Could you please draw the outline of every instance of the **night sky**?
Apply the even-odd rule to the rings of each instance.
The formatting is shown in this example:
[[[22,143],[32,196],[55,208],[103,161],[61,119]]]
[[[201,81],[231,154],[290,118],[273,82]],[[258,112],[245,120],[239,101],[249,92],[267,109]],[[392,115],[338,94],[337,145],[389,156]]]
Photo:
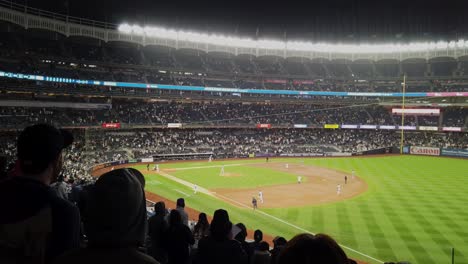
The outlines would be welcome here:
[[[206,1],[116,0],[57,0],[37,1],[16,0],[15,2],[64,14],[115,23],[127,22],[132,23],[158,25],[170,27],[229,34],[236,34],[248,37],[272,38],[320,41],[359,42],[375,42],[429,40],[451,40],[461,38],[468,38],[468,1],[436,1],[402,0],[386,1],[376,0],[372,1],[364,0],[290,1],[286,0],[276,1]]]

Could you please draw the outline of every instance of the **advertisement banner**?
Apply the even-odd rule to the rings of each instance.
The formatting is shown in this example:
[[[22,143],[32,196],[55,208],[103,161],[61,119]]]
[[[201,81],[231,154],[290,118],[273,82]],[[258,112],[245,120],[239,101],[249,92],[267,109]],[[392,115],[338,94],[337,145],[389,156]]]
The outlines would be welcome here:
[[[396,129],[396,126],[388,125],[380,125],[379,128],[382,129],[388,130],[392,130]]]
[[[441,150],[441,154],[442,156],[446,156],[461,157],[468,158],[468,150],[462,149],[443,149]]]
[[[168,123],[168,128],[181,128],[182,126],[182,124],[180,123]]]
[[[439,156],[440,154],[440,149],[438,148],[429,147],[425,147],[411,146],[410,149],[410,154],[417,155],[426,155]]]
[[[406,115],[429,115],[436,116],[440,115],[440,109],[420,108],[408,108],[404,109],[400,108],[393,108],[392,110],[392,114],[399,115],[405,114]]]
[[[375,125],[360,125],[359,127],[362,129],[377,129],[377,126]]]
[[[398,129],[403,130],[416,130],[416,126],[398,126]]]
[[[337,124],[325,124],[324,127],[326,129],[335,129],[339,128],[339,125]]]
[[[462,130],[462,128],[460,127],[443,127],[442,130],[443,131],[459,132],[463,131]]]
[[[316,82],[312,80],[295,80],[294,79],[293,84],[313,84]]]
[[[357,129],[358,127],[358,125],[353,125],[343,124],[342,123],[341,128],[346,129]]]
[[[119,123],[103,123],[102,126],[102,128],[121,128],[121,124]]]
[[[294,128],[307,128],[307,124],[294,124]]]
[[[271,128],[271,124],[257,124],[256,127],[259,128]]]
[[[438,127],[432,126],[419,126],[418,129],[422,131],[438,131]]]
[[[266,78],[265,83],[273,83],[282,84],[286,84],[287,82],[286,80],[278,79],[267,79]]]
[[[141,162],[152,162],[155,160],[152,158],[145,158],[141,159]]]

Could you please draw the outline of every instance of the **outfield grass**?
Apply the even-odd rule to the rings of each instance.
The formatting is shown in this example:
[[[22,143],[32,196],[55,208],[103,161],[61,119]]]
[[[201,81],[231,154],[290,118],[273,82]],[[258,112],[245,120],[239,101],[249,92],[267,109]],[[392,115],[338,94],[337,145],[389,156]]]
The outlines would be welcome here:
[[[238,208],[203,194],[186,197],[187,205],[201,211],[211,213],[218,208],[227,208],[234,222],[242,221],[251,229],[261,228],[264,232],[274,235],[280,234],[288,238],[304,230],[330,234],[342,244],[377,259],[387,261],[405,260],[415,263],[450,263],[450,247],[456,248],[456,263],[468,263],[468,199],[466,192],[468,184],[468,160],[433,157],[407,156],[372,158],[334,158],[286,159],[290,163],[304,161],[308,164],[350,172],[353,168],[358,175],[366,181],[369,187],[368,192],[349,200],[321,205],[297,208],[263,209],[267,215],[248,209]],[[205,174],[200,171],[212,169],[192,169],[175,172],[170,174],[208,188],[221,187],[242,188],[288,182],[296,180],[294,175],[272,176],[278,173],[265,168],[268,177],[254,176],[250,180],[251,174],[259,174],[256,168],[250,166],[226,167],[226,173],[235,168],[240,170],[244,169],[241,182],[232,182],[228,177],[219,177],[219,168],[213,169],[214,174]],[[173,200],[181,196],[182,192],[190,194],[191,188],[161,177],[148,178],[148,190]],[[163,164],[160,168],[185,168],[203,166],[215,166],[221,164],[235,164],[251,162],[261,162],[260,160],[252,161],[206,162],[171,164]],[[374,263],[378,262],[347,249],[348,254],[356,258]],[[270,215],[303,229],[295,228],[269,216]]]

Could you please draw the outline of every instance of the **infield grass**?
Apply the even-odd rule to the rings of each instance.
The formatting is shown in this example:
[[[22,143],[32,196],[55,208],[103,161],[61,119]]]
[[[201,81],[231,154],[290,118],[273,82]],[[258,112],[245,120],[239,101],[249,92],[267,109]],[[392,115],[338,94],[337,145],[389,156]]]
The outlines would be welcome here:
[[[350,173],[354,168],[357,175],[366,181],[369,187],[367,192],[352,199],[343,201],[314,206],[261,210],[285,222],[280,221],[250,209],[237,207],[207,195],[199,193],[193,196],[191,188],[159,176],[148,177],[147,190],[172,200],[188,194],[185,198],[189,207],[212,214],[218,208],[228,209],[233,222],[244,222],[249,229],[261,228],[266,234],[286,236],[287,240],[304,229],[314,233],[328,233],[340,243],[379,260],[388,261],[405,261],[428,264],[450,263],[450,249],[455,247],[455,264],[468,264],[468,160],[436,157],[410,156],[391,156],[386,157],[334,158],[288,159],[274,159],[269,162],[287,161],[291,163],[304,161],[304,164],[329,168]],[[275,184],[282,184],[295,181],[296,176],[270,169],[247,166],[239,166],[225,167],[225,172],[240,173],[239,177],[219,177],[220,168],[189,168],[196,167],[265,162],[261,160],[230,161],[163,164],[160,168],[187,168],[167,173],[206,188],[244,188]],[[380,262],[346,249],[349,256],[372,263]],[[303,229],[298,229],[283,222],[298,226]],[[145,171],[146,166],[137,166]]]

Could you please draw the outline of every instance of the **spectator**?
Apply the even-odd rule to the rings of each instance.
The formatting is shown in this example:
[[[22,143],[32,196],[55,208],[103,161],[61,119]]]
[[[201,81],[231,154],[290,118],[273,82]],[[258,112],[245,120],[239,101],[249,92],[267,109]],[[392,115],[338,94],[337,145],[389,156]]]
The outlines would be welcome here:
[[[63,175],[60,175],[55,183],[51,184],[52,191],[53,190],[56,194],[57,196],[63,199],[68,200],[68,185],[64,182]]]
[[[252,253],[250,250],[249,243],[245,240],[248,234],[245,226],[243,223],[239,223],[235,225],[241,230],[235,237],[235,240],[239,241],[241,244],[241,246],[244,251],[247,255],[248,261],[249,264],[251,259]]]
[[[62,150],[72,143],[73,138],[70,133],[45,124],[39,124],[25,128],[20,135],[17,142],[17,154],[19,171],[17,176],[7,179],[0,184],[0,227],[0,263],[44,263],[49,262],[66,251],[79,247],[80,229],[80,218],[78,209],[71,203],[55,195],[49,185],[57,179],[62,167]]]
[[[331,264],[348,264],[348,259],[345,253],[337,243],[330,236],[323,234],[312,235],[310,234],[299,234],[289,241],[284,249],[281,253],[278,260],[278,264],[287,264],[291,263],[300,264],[324,263]]]
[[[176,204],[176,210],[179,212],[182,219],[182,223],[188,227],[188,215],[185,211],[184,209],[185,207],[185,200],[182,198],[178,198]]]
[[[89,239],[88,247],[69,252],[58,258],[55,263],[59,264],[64,263],[70,264],[97,263],[159,263],[151,257],[139,251],[138,247],[144,246],[146,226],[146,201],[144,191],[141,180],[142,175],[137,175],[137,170],[125,169],[117,169],[106,173],[100,177],[89,191],[85,210],[86,212],[84,225],[86,233]]]
[[[251,252],[255,252],[254,251],[259,249],[260,242],[263,240],[263,235],[262,231],[257,229],[257,230],[254,231],[254,241],[249,244]]]
[[[243,264],[247,264],[247,256],[238,241],[232,239],[232,224],[229,220],[229,216],[226,210],[220,209],[215,211],[213,219],[210,226],[210,235],[201,239],[198,246],[198,252],[193,263],[199,264],[210,263]]]
[[[271,255],[271,264],[276,264],[278,260],[277,259],[279,255],[282,251],[286,245],[287,243],[286,239],[283,237],[277,237],[273,240],[274,248],[270,251]]]
[[[182,264],[189,263],[189,246],[195,243],[193,236],[188,226],[182,223],[182,218],[178,210],[171,210],[169,217],[169,226],[164,237],[164,244],[167,250],[168,256],[168,264]]]
[[[195,241],[194,248],[197,248],[199,240],[209,235],[210,224],[209,223],[207,217],[205,213],[200,213],[199,216],[199,218],[195,226],[194,227],[193,233]]]
[[[149,218],[148,232],[150,239],[151,244],[150,249],[150,253],[156,260],[162,264],[167,263],[167,253],[164,247],[164,234],[166,233],[168,226],[166,219],[167,212],[165,206],[165,204],[162,200],[154,205],[154,210],[155,214]]]
[[[254,253],[252,257],[251,264],[270,264],[271,259],[271,255],[269,251],[269,245],[267,242],[263,241],[259,243],[258,249],[254,251]]]

